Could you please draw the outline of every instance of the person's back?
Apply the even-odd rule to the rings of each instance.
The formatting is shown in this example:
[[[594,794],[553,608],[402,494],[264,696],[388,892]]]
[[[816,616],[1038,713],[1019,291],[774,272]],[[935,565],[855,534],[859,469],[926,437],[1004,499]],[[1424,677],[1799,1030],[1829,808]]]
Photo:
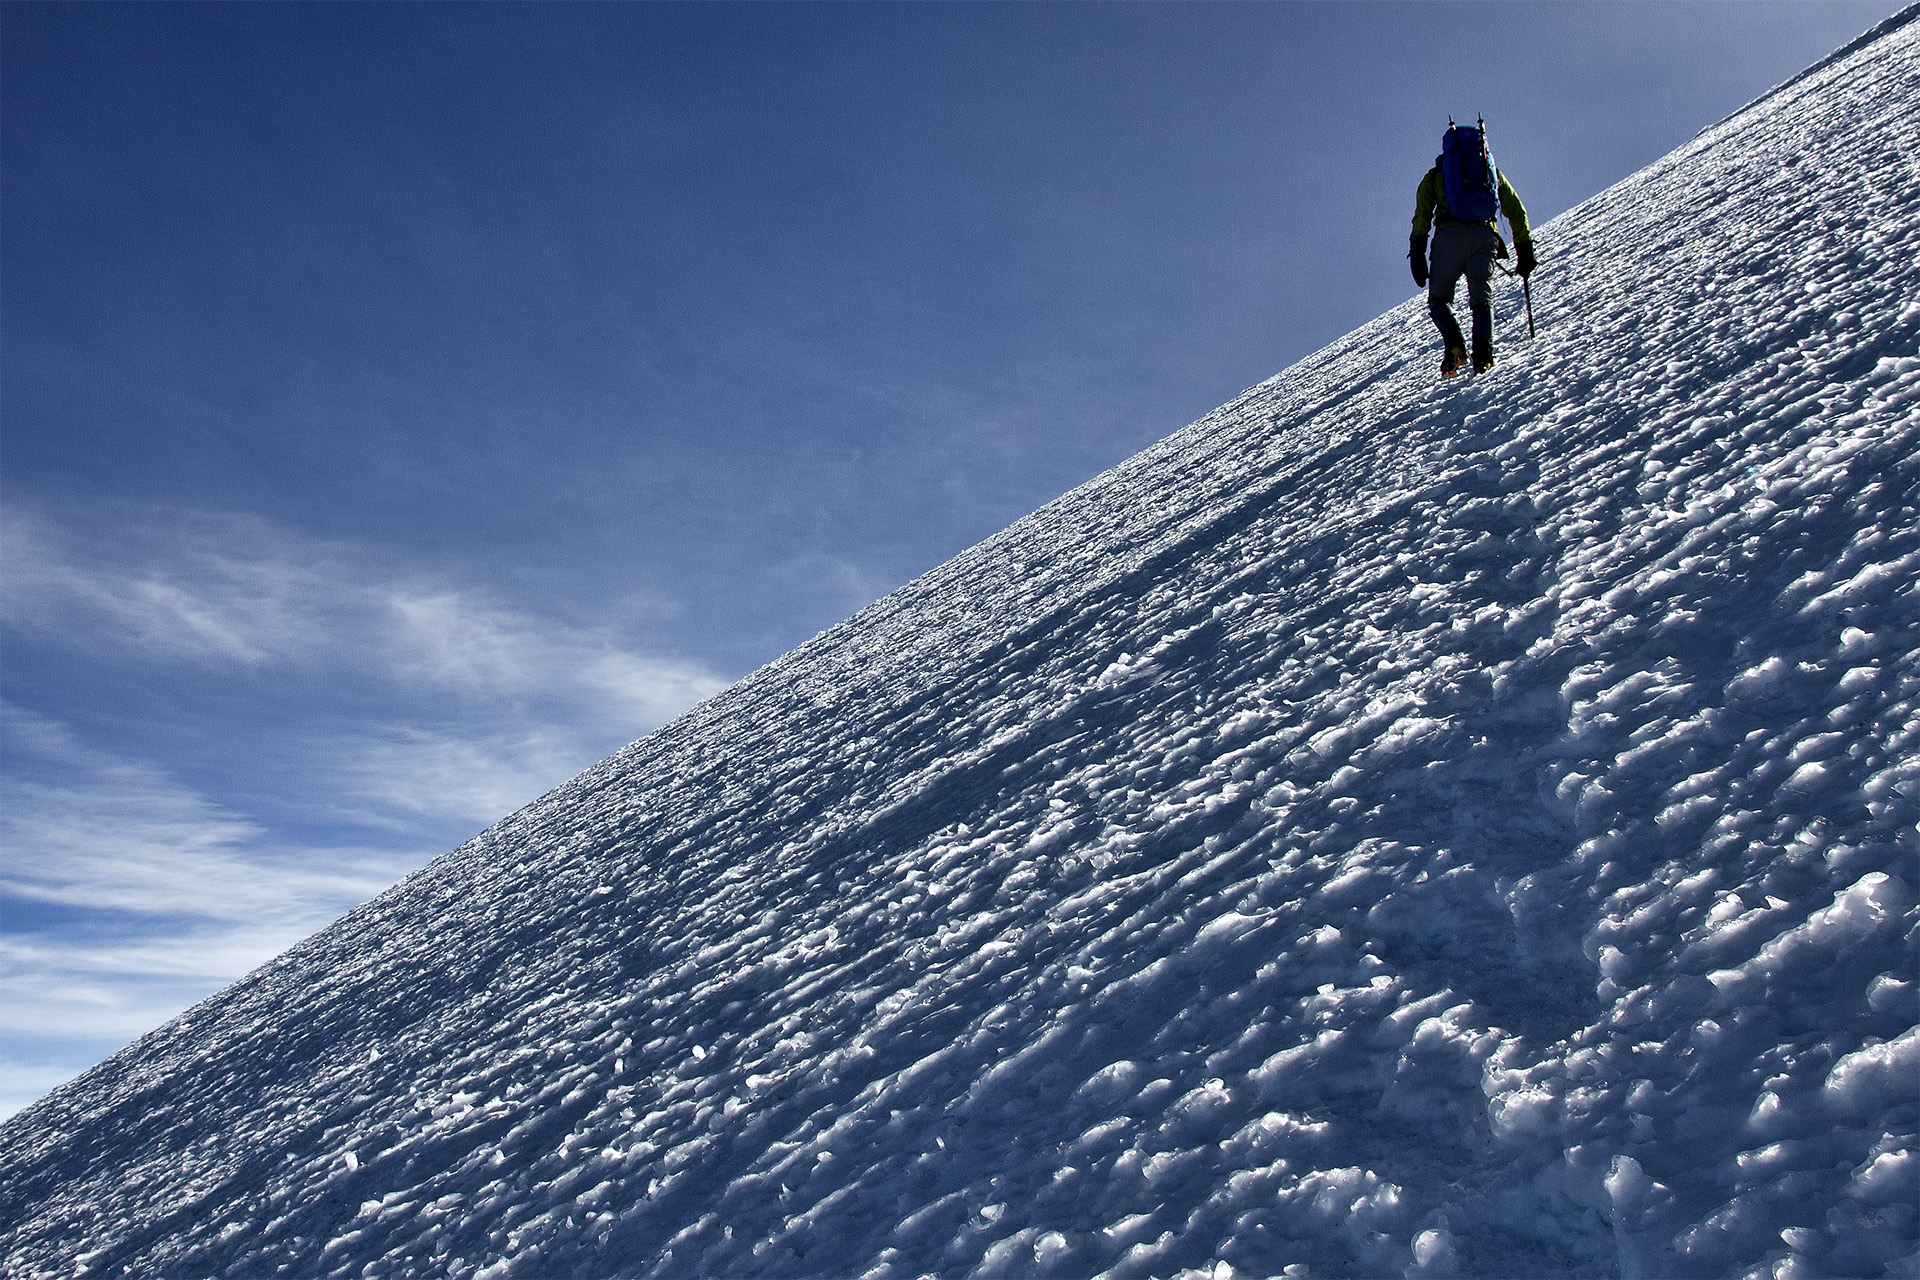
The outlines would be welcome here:
[[[1518,273],[1527,277],[1536,266],[1526,209],[1503,173],[1494,164],[1485,140],[1484,121],[1477,127],[1456,126],[1450,121],[1440,156],[1422,180],[1417,191],[1409,258],[1416,285],[1427,288],[1429,311],[1446,345],[1441,376],[1453,376],[1468,360],[1467,344],[1451,308],[1461,276],[1467,279],[1472,336],[1472,367],[1477,374],[1493,366],[1491,295],[1495,259],[1507,257],[1508,249],[1497,228],[1497,217],[1504,213],[1513,231]],[[1429,231],[1432,235],[1431,257],[1428,248]]]

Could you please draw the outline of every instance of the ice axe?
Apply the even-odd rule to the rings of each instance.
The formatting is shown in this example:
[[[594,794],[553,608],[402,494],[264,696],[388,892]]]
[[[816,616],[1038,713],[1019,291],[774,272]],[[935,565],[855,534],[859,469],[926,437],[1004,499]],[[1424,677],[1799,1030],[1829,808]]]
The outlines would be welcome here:
[[[1531,301],[1529,276],[1521,273],[1516,270],[1508,270],[1504,265],[1499,264],[1502,272],[1510,277],[1517,276],[1522,280],[1529,334],[1530,341],[1536,337]]]

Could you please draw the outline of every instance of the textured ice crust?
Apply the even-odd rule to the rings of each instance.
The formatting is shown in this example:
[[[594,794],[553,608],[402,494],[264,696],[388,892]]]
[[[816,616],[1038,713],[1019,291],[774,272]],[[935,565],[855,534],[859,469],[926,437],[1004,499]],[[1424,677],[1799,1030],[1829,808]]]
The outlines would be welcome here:
[[[1436,385],[1428,320],[1409,303],[966,554],[556,791],[0,1129],[0,1220],[8,1275],[895,1276],[1920,1276],[1920,987],[1915,970],[1920,856],[1920,603],[1920,24],[1909,23],[1820,68],[1541,230],[1535,343],[1504,299],[1502,364],[1472,383]]]

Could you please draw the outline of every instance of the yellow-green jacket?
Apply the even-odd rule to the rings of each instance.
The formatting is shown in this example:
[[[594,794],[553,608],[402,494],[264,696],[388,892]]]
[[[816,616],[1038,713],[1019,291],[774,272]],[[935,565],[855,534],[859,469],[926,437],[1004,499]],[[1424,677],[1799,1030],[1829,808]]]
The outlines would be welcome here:
[[[1445,225],[1461,221],[1452,216],[1445,201],[1444,188],[1439,166],[1435,165],[1423,178],[1418,189],[1412,230],[1415,243],[1425,244],[1433,224]],[[1511,227],[1517,244],[1531,242],[1530,229],[1525,208],[1504,174],[1496,170],[1499,204]],[[1496,230],[1495,220],[1490,219],[1480,224]]]

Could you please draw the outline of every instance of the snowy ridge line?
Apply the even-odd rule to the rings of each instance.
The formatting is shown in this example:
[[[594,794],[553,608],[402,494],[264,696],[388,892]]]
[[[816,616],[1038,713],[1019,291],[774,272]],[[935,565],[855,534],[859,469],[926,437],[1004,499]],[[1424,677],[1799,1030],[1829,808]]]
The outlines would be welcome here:
[[[929,574],[558,789],[0,1127],[0,1266],[13,1275],[768,1276],[1871,1276],[1920,1274],[1920,591],[1920,53],[1910,22],[1541,229],[1541,342],[1508,344],[1490,376],[1436,385],[1425,317],[1407,303]]]
[[[1769,99],[1794,87],[1804,80],[1852,56],[1903,27],[1920,19],[1920,1],[1898,11],[1829,54],[1735,111],[1727,117],[1701,130],[1701,135],[1730,122],[1743,113],[1759,106]]]

